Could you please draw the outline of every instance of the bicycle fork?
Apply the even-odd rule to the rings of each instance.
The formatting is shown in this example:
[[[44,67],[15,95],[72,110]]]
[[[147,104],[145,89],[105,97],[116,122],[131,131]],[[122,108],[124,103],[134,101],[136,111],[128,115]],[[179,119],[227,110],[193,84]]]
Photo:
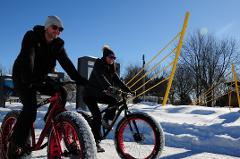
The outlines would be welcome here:
[[[143,138],[140,133],[136,122],[134,119],[132,122],[128,121],[128,124],[133,136],[134,140],[137,142],[143,141],[142,140]]]
[[[63,154],[62,149],[60,142],[60,139],[56,129],[56,127],[53,120],[51,121],[52,123],[52,130],[54,134],[57,146],[58,152],[60,152],[60,154]]]

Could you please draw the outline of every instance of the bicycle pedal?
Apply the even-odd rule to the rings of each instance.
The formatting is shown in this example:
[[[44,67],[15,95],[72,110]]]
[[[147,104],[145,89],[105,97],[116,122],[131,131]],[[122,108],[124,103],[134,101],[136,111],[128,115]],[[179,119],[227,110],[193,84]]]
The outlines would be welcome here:
[[[105,149],[101,147],[99,143],[97,144],[96,145],[98,154],[99,153],[105,152]]]

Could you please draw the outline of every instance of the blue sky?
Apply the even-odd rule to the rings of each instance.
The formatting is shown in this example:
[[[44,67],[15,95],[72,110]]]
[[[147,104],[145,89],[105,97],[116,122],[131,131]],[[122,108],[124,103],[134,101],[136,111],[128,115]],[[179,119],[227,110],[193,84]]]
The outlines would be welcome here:
[[[45,0],[38,1],[30,0],[2,0],[0,3],[0,17],[1,21],[0,38],[0,66],[7,70],[11,67],[15,59],[19,52],[22,39],[25,32],[37,24],[43,25],[48,15],[57,15],[63,20],[65,31],[60,35],[65,41],[65,48],[76,67],[78,58],[87,55],[102,57],[101,47],[105,44],[109,44],[116,54],[117,60],[121,65],[121,73],[124,73],[124,68],[130,64],[142,64],[142,54],[146,55],[146,61],[150,60],[162,47],[178,33],[181,29],[186,11],[190,12],[189,22],[186,36],[197,29],[201,29],[206,32],[214,34],[222,38],[231,37],[239,39],[240,35],[240,12],[239,8],[240,4],[240,0],[118,0],[103,0],[99,1],[87,0],[71,0],[67,1],[53,0],[49,1]]]

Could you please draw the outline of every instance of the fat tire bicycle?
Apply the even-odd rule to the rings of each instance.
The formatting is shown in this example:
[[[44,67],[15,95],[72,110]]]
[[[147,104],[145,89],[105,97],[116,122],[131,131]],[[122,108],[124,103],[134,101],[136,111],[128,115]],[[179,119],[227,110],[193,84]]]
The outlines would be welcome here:
[[[29,159],[31,156],[31,152],[43,149],[43,148],[47,147],[47,157],[51,159],[60,158],[65,158],[88,159],[96,159],[96,145],[90,128],[86,120],[80,114],[76,112],[68,111],[60,104],[61,99],[59,91],[54,94],[54,95],[48,98],[41,101],[37,104],[37,108],[46,104],[50,103],[52,106],[46,119],[46,123],[40,134],[40,135],[37,141],[36,139],[34,127],[34,122],[32,125],[29,142],[30,144],[29,151]],[[18,117],[20,113],[20,110],[12,110],[11,112],[7,113],[3,120],[1,127],[1,140],[2,144],[0,145],[2,158],[5,159],[7,158],[7,153],[9,141],[13,129]],[[68,81],[66,82],[60,82],[56,85],[63,86],[69,84],[76,84],[72,81]],[[47,140],[44,144],[44,140],[47,136]]]
[[[128,159],[142,158],[147,159],[158,159],[163,149],[165,142],[164,134],[161,125],[153,118],[147,114],[142,112],[132,112],[128,109],[127,100],[130,94],[122,91],[118,89],[121,99],[115,106],[117,109],[116,114],[114,118],[108,127],[101,126],[101,130],[102,134],[101,140],[105,139],[111,130],[113,130],[113,126],[116,124],[114,139],[115,147],[118,154],[121,158]],[[78,110],[76,111],[82,115],[88,122],[91,126],[93,122],[93,118],[89,112],[82,110]],[[102,117],[105,112],[112,108],[108,107],[101,110]],[[118,119],[123,111],[123,118],[119,121]]]

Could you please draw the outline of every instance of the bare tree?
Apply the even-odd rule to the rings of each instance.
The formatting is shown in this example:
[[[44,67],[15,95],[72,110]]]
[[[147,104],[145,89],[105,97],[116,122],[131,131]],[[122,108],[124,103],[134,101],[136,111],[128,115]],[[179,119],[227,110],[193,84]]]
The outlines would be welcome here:
[[[0,75],[2,75],[11,74],[12,72],[12,67],[10,66],[7,70],[7,68],[0,64]]]
[[[139,94],[143,93],[146,89],[147,93],[146,91],[145,95],[160,97],[163,97],[165,94],[168,81],[164,79],[167,75],[167,73],[163,71],[160,72],[160,68],[155,70],[151,72],[148,72],[146,67],[143,71],[142,68],[142,67],[135,65],[136,66],[131,65],[127,67],[126,75],[125,73],[124,78],[124,80],[132,90],[136,90],[137,92],[135,93]],[[159,100],[158,102],[161,102],[159,97],[158,101]],[[137,99],[134,101],[136,102],[139,100]],[[146,78],[143,80],[141,79]]]
[[[228,69],[230,69],[232,63],[236,63],[238,59],[238,55],[237,46],[236,40],[228,39],[220,40],[210,34],[204,35],[197,31],[191,35],[184,43],[183,46],[180,60],[188,65],[189,69],[192,71],[195,83],[195,93],[197,98],[204,92],[211,88],[215,83],[217,83],[224,78],[224,75]],[[213,98],[214,92],[212,91],[209,96],[206,97],[206,102]],[[206,104],[211,107],[212,101]]]
[[[132,89],[130,90],[135,90],[139,88],[143,83],[143,81],[142,80],[138,80],[147,72],[144,70],[142,70],[142,67],[135,65],[129,65],[126,70],[127,70],[125,75],[124,76],[124,80],[126,84],[127,82],[128,86]],[[140,89],[139,92],[140,93],[142,89]]]
[[[12,66],[10,66],[7,71],[6,73],[12,75]]]
[[[130,65],[128,66],[127,67],[126,72],[124,76],[123,77],[124,80],[130,88],[130,89],[134,91],[136,90],[136,93],[139,94],[143,92],[144,91],[144,87],[142,87],[143,85],[143,80],[139,80],[146,72],[146,71],[141,69],[143,68],[137,65]],[[137,97],[134,101],[135,103],[138,102],[139,99]],[[146,76],[145,78],[146,82],[148,79]]]
[[[178,64],[177,71],[176,69],[175,75],[171,92],[173,94],[174,92],[174,95],[178,101],[177,104],[189,104],[191,103],[191,99],[190,96],[194,86],[193,83],[194,83],[193,80],[194,80],[192,75],[193,75],[192,71],[187,67],[189,66],[185,64],[187,63],[181,63],[183,64]],[[175,104],[177,103],[175,102],[174,102]]]
[[[150,90],[149,93],[150,94],[158,97],[162,97],[163,98],[166,92],[167,84],[168,84],[168,80],[164,80],[169,76],[170,73],[165,70],[164,71],[165,66],[161,66],[157,68],[150,73],[149,72],[148,78],[152,80],[148,82],[146,87],[149,88],[153,86],[157,85],[157,86]]]
[[[2,76],[4,72],[2,65],[0,63],[0,76]]]

